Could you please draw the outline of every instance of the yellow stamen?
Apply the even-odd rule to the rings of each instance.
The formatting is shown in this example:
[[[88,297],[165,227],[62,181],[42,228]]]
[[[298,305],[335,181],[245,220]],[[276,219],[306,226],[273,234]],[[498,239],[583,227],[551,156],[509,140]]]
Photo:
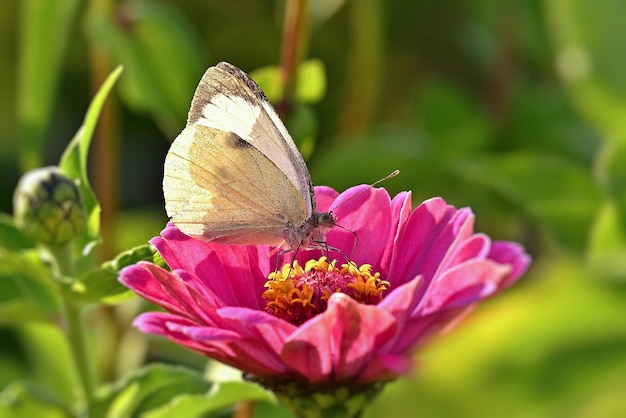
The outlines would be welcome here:
[[[307,261],[303,267],[296,261],[291,264],[286,264],[279,270],[270,274],[265,285],[266,290],[263,294],[263,298],[267,300],[266,310],[295,324],[299,324],[325,310],[328,301],[333,293],[340,292],[344,293],[360,303],[367,304],[376,304],[382,300],[385,292],[390,288],[390,282],[380,279],[380,273],[371,274],[371,265],[365,264],[358,266],[352,262],[347,263],[338,268],[336,259],[329,262],[325,256],[321,258]]]

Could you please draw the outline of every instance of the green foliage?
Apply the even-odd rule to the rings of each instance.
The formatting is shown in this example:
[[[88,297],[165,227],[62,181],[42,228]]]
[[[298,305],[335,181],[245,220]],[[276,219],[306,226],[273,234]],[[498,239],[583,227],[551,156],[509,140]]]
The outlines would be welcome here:
[[[20,2],[21,10],[21,42],[19,67],[18,110],[18,120],[20,135],[20,158],[22,171],[39,167],[43,162],[41,152],[44,142],[59,78],[61,73],[62,59],[68,38],[69,30],[79,4],[78,0],[59,1],[37,0],[25,0]]]
[[[129,2],[115,15],[102,13],[95,8],[89,16],[89,34],[94,42],[102,44],[117,61],[124,64],[129,74],[120,82],[120,95],[128,105],[137,110],[151,115],[168,136],[175,135],[184,123],[194,89],[202,73],[203,53],[196,35],[176,9],[170,6],[149,2]]]
[[[154,364],[128,376],[117,384],[103,389],[99,402],[107,406],[101,409],[107,411],[103,416],[127,417],[138,416],[175,401],[177,395],[184,394],[204,393],[212,386],[202,378],[202,376],[185,368]]]
[[[126,251],[118,255],[115,259],[105,262],[99,267],[91,270],[79,277],[79,282],[74,284],[73,289],[78,299],[87,302],[94,302],[106,304],[116,304],[128,299],[134,297],[133,293],[119,283],[117,279],[121,270],[125,267],[136,263],[140,261],[149,261],[156,264],[164,265],[162,259],[151,245],[146,244]]]
[[[88,178],[87,161],[91,140],[100,112],[109,93],[122,71],[121,66],[111,73],[94,98],[86,114],[82,125],[62,155],[59,166],[69,177],[77,180],[82,194],[84,208],[87,218],[87,224],[82,238],[77,241],[79,249],[86,256],[100,240],[100,206],[92,189]]]
[[[152,410],[145,414],[146,418],[167,418],[173,416],[198,417],[203,417],[217,413],[242,402],[262,401],[267,402],[273,402],[274,398],[270,393],[253,384],[245,382],[227,382],[223,383],[217,383],[213,385],[208,393],[196,394],[187,394],[178,396],[166,405]]]
[[[0,401],[0,416],[18,418],[28,418],[36,416],[50,418],[66,418],[69,413],[63,406],[57,403],[49,401],[46,396],[21,383],[13,383],[4,390],[2,394],[5,399],[10,399],[10,402],[4,402]]]
[[[296,71],[295,91],[294,98],[297,103],[307,104],[319,102],[324,96],[326,91],[326,80],[324,63],[317,59],[312,59],[301,62]],[[283,99],[283,84],[281,80],[280,68],[276,66],[266,66],[251,72],[250,76],[257,82],[268,98],[272,103],[276,103]]]

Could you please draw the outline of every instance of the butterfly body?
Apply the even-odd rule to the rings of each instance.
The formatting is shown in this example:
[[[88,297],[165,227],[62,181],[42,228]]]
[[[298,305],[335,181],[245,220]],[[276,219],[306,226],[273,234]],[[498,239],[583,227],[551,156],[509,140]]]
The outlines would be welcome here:
[[[167,215],[182,232],[194,238],[228,244],[257,245],[269,245],[287,249],[305,248],[323,243],[326,231],[335,225],[335,217],[331,212],[317,213],[311,178],[305,163],[295,144],[261,89],[246,73],[227,63],[220,63],[206,71],[195,92],[186,126],[172,144],[165,160],[163,186]]]

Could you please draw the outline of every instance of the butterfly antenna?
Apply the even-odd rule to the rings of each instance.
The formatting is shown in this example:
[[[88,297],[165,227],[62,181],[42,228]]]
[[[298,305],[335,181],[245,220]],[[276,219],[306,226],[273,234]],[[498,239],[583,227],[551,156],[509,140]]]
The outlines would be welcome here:
[[[354,241],[352,249],[349,258],[345,253],[339,249],[330,247],[330,249],[338,251],[346,260],[348,263],[352,263],[352,258],[356,249],[358,238],[357,233],[341,225],[337,224],[335,226],[340,228],[346,231],[351,233],[354,237]],[[373,187],[383,182],[396,176],[401,172],[397,169],[392,172],[386,176],[370,184],[369,186]],[[349,198],[333,208],[333,210],[348,202],[367,190],[368,189],[364,189]]]
[[[392,172],[386,176],[378,180],[373,183],[369,184],[370,187],[373,187],[379,184],[384,181],[388,180],[398,175],[401,172],[397,169]],[[367,191],[367,189],[363,189],[346,200],[342,202],[333,208],[333,210],[348,202],[366,191]]]
[[[378,180],[371,184],[369,185],[372,186],[372,187],[377,185],[382,182],[390,179],[398,175],[401,172],[397,169],[395,170],[386,176]]]

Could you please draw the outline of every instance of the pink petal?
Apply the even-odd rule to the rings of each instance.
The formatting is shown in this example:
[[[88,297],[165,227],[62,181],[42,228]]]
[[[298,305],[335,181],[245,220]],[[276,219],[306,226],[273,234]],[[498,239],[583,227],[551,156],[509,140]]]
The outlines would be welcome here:
[[[381,345],[396,332],[394,318],[376,307],[359,304],[344,294],[333,294],[329,301],[327,311],[311,319],[297,329],[286,342],[283,352],[283,359],[289,366],[303,375],[311,382],[320,382],[326,380],[343,381],[357,376],[366,366]]]
[[[359,380],[363,381],[390,380],[400,375],[405,375],[411,371],[413,364],[413,360],[410,355],[382,354],[373,359],[362,372],[359,376]]]
[[[209,323],[210,320],[205,311],[198,309],[197,301],[197,296],[193,290],[189,288],[181,278],[153,264],[146,262],[141,262],[136,265],[125,268],[121,271],[120,281],[144,298],[166,309],[171,312],[200,323]]]
[[[342,249],[345,254],[332,254],[332,258],[342,259],[346,256],[359,265],[364,263],[373,264],[378,264],[386,248],[392,230],[391,217],[391,200],[386,190],[374,188],[370,186],[356,186],[343,193],[336,199],[331,208],[337,219],[337,224],[341,226],[333,228],[327,235],[327,242],[330,246]]]
[[[472,232],[473,216],[469,209],[457,210],[447,204],[440,198],[434,198],[424,202],[412,213],[400,238],[397,243],[397,248],[394,254],[389,275],[395,281],[391,284],[403,283],[414,278],[417,273],[423,275],[426,282],[430,282],[453,243],[461,242]]]
[[[196,277],[195,286],[203,286],[210,289],[220,297],[226,305],[245,306],[259,309],[262,305],[261,296],[267,273],[260,271],[259,252],[268,247],[254,247],[250,249],[244,246],[216,244],[202,241],[188,237],[178,230],[171,222],[162,233],[162,238],[156,237],[151,240],[165,260],[172,269],[180,269],[191,273]],[[246,264],[249,268],[241,268]]]
[[[527,254],[525,252],[522,246],[513,242],[497,241],[492,244],[491,251],[488,257],[493,260],[501,264],[506,264],[511,266],[511,271],[509,275],[501,284],[501,288],[505,288],[508,287],[517,281],[526,271],[531,262],[531,257]]]
[[[390,293],[377,305],[378,308],[386,311],[394,317],[400,330],[402,329],[404,322],[406,322],[413,311],[418,307],[421,300],[421,289],[424,285],[423,276],[417,276],[416,278],[398,287],[394,287]]]
[[[426,303],[419,308],[423,314],[429,314],[440,310],[466,306],[493,295],[498,291],[500,283],[508,276],[511,270],[510,266],[498,264],[490,260],[479,260],[475,259],[458,265],[442,274],[431,286],[424,297]]]
[[[396,247],[396,243],[404,229],[406,223],[410,216],[412,210],[411,201],[411,192],[401,192],[392,199],[391,204],[391,229],[388,242],[386,243],[386,247],[382,257],[381,258],[379,265],[373,265],[374,271],[389,271],[391,261],[393,253]]]
[[[296,326],[283,320],[271,315],[264,311],[260,311],[243,308],[226,307],[219,310],[219,315],[224,318],[237,322],[237,329],[240,334],[257,339],[259,343],[270,348],[274,353],[280,353],[286,341],[289,337],[297,328]]]
[[[328,212],[332,204],[339,195],[339,193],[330,187],[326,186],[315,186],[315,194],[317,210],[319,212]]]
[[[278,353],[265,345],[261,340],[235,332],[227,330],[204,327],[185,326],[181,327],[172,325],[167,329],[173,333],[179,333],[189,337],[193,341],[201,344],[200,352],[214,351],[219,350],[222,355],[221,361],[246,372],[261,376],[281,375],[288,372]]]

